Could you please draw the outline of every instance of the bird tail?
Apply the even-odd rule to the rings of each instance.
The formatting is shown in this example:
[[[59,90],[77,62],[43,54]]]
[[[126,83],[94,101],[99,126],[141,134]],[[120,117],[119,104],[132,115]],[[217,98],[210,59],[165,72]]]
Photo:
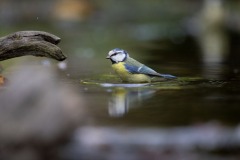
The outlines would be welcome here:
[[[158,75],[166,79],[174,79],[178,77],[168,74],[160,74]]]

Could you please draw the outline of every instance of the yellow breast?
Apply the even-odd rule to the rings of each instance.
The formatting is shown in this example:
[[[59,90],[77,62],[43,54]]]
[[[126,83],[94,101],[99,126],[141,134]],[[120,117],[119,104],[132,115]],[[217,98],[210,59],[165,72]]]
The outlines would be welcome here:
[[[113,69],[118,75],[121,79],[121,80],[125,82],[136,83],[147,83],[145,82],[149,83],[151,82],[151,78],[149,76],[142,74],[134,74],[130,73],[125,69],[124,62],[118,62],[120,63],[113,64],[112,67]]]

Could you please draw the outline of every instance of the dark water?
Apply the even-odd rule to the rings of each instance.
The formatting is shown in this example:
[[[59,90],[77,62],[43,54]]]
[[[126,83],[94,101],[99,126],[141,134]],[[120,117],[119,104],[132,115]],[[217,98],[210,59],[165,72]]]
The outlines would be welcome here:
[[[228,159],[238,159],[239,155],[239,141],[238,137],[239,131],[240,110],[239,106],[240,102],[239,77],[237,66],[234,70],[229,64],[206,64],[196,61],[188,61],[184,58],[179,57],[179,53],[170,55],[175,58],[162,59],[170,56],[162,54],[157,57],[148,55],[152,53],[147,51],[142,51],[139,56],[141,60],[159,71],[179,76],[177,80],[162,82],[155,82],[151,84],[143,85],[135,84],[131,85],[127,84],[119,85],[120,81],[109,68],[110,64],[108,61],[104,62],[102,71],[97,71],[93,66],[94,74],[84,72],[82,77],[80,72],[76,72],[78,65],[69,66],[74,78],[69,80],[74,82],[79,92],[85,101],[84,107],[87,111],[89,119],[84,122],[87,127],[78,131],[75,136],[77,137],[67,150],[66,157],[75,158],[83,155],[93,159],[97,157],[101,157],[107,159],[126,156],[125,159],[148,159],[153,156],[157,159],[162,156],[164,159],[184,157],[182,159],[221,159],[222,156]],[[153,149],[138,149],[150,145]],[[107,147],[106,151],[101,150],[103,146]],[[144,151],[148,156],[141,157]],[[85,139],[95,139],[89,142]],[[158,141],[160,137],[164,141]],[[143,140],[148,138],[147,143]],[[132,51],[137,53],[137,49]],[[127,150],[132,150],[131,154]],[[86,145],[78,145],[83,143]],[[77,73],[76,78],[74,73]]]
[[[182,77],[180,76],[186,73],[181,73],[181,69],[174,69],[179,67],[171,62],[171,66],[161,66],[164,68],[170,68],[169,73],[175,72],[179,77],[177,80],[168,82],[154,83],[147,86],[133,86],[128,87],[122,86],[110,86],[104,85],[104,80],[99,80],[97,76],[101,77],[101,75],[90,76],[90,80],[103,84],[103,86],[100,86],[92,84],[79,84],[79,89],[82,94],[87,100],[86,107],[94,117],[94,124],[106,126],[104,125],[139,126],[154,126],[158,127],[173,126],[181,126],[190,125],[198,123],[204,123],[210,121],[218,121],[227,125],[238,125],[240,113],[239,106],[239,81],[237,77],[224,78],[221,72],[215,68],[208,68],[209,75],[205,74],[200,77],[201,73],[196,73],[199,71],[192,70],[192,75],[200,75],[196,76]],[[112,81],[120,83],[121,81],[114,78]],[[226,67],[223,65],[218,65],[218,67]],[[79,77],[79,81],[85,78]],[[111,81],[111,79],[106,79],[107,82]],[[214,78],[202,78],[207,77],[216,77]],[[152,64],[152,66],[157,66],[157,64]]]
[[[61,38],[60,46],[64,54],[68,56],[65,70],[57,69],[57,73],[62,77],[56,80],[74,87],[77,91],[77,97],[84,102],[77,107],[84,109],[83,118],[76,123],[77,127],[68,136],[67,140],[56,143],[43,144],[39,140],[35,145],[28,142],[10,144],[8,155],[26,155],[26,157],[51,157],[55,153],[59,159],[104,159],[123,160],[168,159],[208,159],[212,160],[221,159],[237,160],[240,156],[240,132],[239,128],[240,114],[240,75],[238,36],[233,39],[227,56],[217,55],[224,58],[224,63],[206,61],[197,38],[186,34],[179,25],[181,18],[170,19],[178,14],[178,8],[169,18],[163,4],[160,12],[153,2],[149,7],[141,7],[128,14],[132,9],[131,5],[127,6],[125,12],[117,12],[119,5],[114,5],[109,8],[105,1],[107,10],[98,11],[99,15],[94,16],[85,21],[68,21],[52,19],[47,20],[40,16],[29,16],[27,20],[16,24],[5,19],[6,25],[1,24],[0,32],[2,36],[20,30],[43,30],[55,34]],[[114,48],[121,48],[127,50],[132,57],[161,73],[169,73],[179,78],[172,81],[158,82],[144,85],[132,84],[118,85],[122,82],[117,78],[112,70],[110,61],[105,59],[106,54]],[[58,62],[49,60],[45,58],[22,57],[0,63],[4,67],[3,74],[7,76],[13,70],[18,70],[18,67],[8,69],[19,63],[25,63],[29,61],[34,61],[42,66],[50,66],[57,68]],[[65,121],[64,116],[59,116],[61,124]],[[3,153],[0,145],[0,160]],[[37,138],[42,136],[32,134]],[[15,149],[23,144],[21,149]],[[146,12],[139,12],[144,8]],[[35,76],[31,73],[30,79]],[[148,10],[152,7],[153,11]],[[54,95],[55,90],[51,91]],[[173,7],[178,5],[170,5]],[[65,97],[61,99],[65,101]]]

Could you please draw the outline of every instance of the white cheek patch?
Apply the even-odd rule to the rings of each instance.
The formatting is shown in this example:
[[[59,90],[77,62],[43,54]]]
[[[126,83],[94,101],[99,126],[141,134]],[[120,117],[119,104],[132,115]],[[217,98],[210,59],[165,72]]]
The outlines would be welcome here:
[[[116,62],[122,62],[125,58],[125,54],[118,54],[114,56],[112,56],[112,60],[114,60]]]

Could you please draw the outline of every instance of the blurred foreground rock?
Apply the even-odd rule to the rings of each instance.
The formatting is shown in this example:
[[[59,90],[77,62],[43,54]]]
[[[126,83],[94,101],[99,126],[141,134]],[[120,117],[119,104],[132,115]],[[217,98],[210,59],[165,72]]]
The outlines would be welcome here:
[[[8,85],[0,90],[0,159],[3,160],[7,159],[8,160],[14,159],[23,160],[32,159],[30,160],[50,158],[55,159],[57,155],[56,150],[73,131],[79,121],[83,120],[84,111],[82,109],[83,101],[80,96],[73,89],[73,88],[65,84],[60,83],[55,71],[48,67],[32,65],[20,67],[8,77],[9,81]]]
[[[238,160],[240,156],[240,127],[233,128],[221,126],[219,123],[210,123],[208,124],[184,127],[162,128],[152,128],[110,127],[82,127],[76,132],[71,144],[68,145],[65,150],[64,159],[76,160],[83,159],[94,160],[98,159],[107,160],[224,160]]]

